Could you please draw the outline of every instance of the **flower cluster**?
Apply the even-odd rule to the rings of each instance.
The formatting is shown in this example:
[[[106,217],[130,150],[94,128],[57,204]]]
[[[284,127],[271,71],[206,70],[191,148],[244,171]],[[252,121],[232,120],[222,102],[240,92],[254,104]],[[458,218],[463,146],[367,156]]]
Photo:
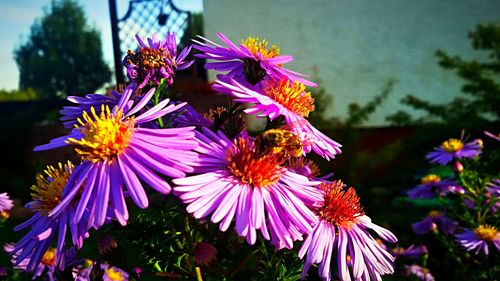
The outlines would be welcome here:
[[[407,195],[416,206],[432,206],[433,210],[423,219],[410,225],[417,235],[433,236],[431,242],[447,249],[455,257],[448,257],[444,262],[458,266],[457,272],[461,272],[473,278],[479,278],[471,272],[487,272],[490,279],[498,273],[493,270],[488,270],[486,263],[482,271],[475,265],[480,264],[483,259],[490,259],[494,264],[500,247],[500,233],[498,229],[498,209],[500,205],[500,196],[499,189],[500,183],[495,153],[495,136],[488,132],[484,133],[493,139],[491,149],[487,154],[481,138],[468,143],[463,136],[458,139],[452,138],[446,141],[425,156],[431,163],[436,164],[426,176],[422,177],[420,184],[408,191]],[[416,276],[419,280],[435,280],[427,267],[427,252],[422,257],[422,265],[418,265],[413,261],[410,266],[405,266],[403,273]],[[426,204],[421,202],[427,200]]]
[[[173,84],[176,71],[188,68],[193,62],[187,60],[191,47],[186,48],[177,55],[176,37],[169,32],[161,42],[156,35],[147,39],[148,45],[138,35],[139,50],[128,52],[123,62],[131,83],[107,96],[93,94],[82,97],[68,97],[73,104],[61,110],[63,124],[72,131],[35,148],[35,152],[67,147],[72,148],[79,163],[68,162],[48,167],[37,179],[32,191],[33,201],[26,206],[34,212],[32,217],[14,229],[27,231],[24,237],[8,249],[15,265],[38,276],[45,272],[52,276],[55,271],[70,268],[75,280],[89,280],[91,274],[105,280],[127,280],[131,273],[104,262],[74,262],[68,251],[75,248],[79,251],[91,233],[115,222],[126,227],[131,219],[130,205],[146,210],[160,196],[166,200],[181,199],[187,213],[179,211],[187,219],[204,225],[215,224],[221,232],[233,231],[250,245],[266,240],[276,249],[293,249],[298,241],[303,241],[298,256],[305,259],[302,277],[306,277],[311,267],[318,265],[318,274],[324,280],[335,278],[346,280],[380,280],[382,275],[394,273],[394,255],[374,238],[375,234],[391,244],[398,240],[390,231],[374,223],[364,212],[355,189],[344,185],[340,180],[328,181],[321,177],[319,167],[307,157],[313,152],[329,161],[340,153],[341,145],[315,128],[307,119],[315,107],[314,98],[306,87],[315,85],[300,74],[283,68],[284,64],[293,60],[293,56],[280,54],[280,49],[264,40],[250,37],[237,45],[218,33],[226,48],[201,37],[195,43],[196,57],[213,59],[205,68],[227,72],[218,76],[212,89],[230,96],[235,104],[227,108],[214,108],[204,114],[185,102],[172,100],[167,91]],[[208,266],[216,261],[217,248],[208,243],[190,236],[195,265]],[[247,131],[245,121],[246,114],[254,114],[267,120],[266,130],[255,134]],[[107,257],[120,247],[115,239],[108,235],[99,240],[98,248],[100,256]],[[188,224],[185,235],[191,235]],[[450,193],[439,188],[438,193]],[[201,274],[198,266],[193,272]]]

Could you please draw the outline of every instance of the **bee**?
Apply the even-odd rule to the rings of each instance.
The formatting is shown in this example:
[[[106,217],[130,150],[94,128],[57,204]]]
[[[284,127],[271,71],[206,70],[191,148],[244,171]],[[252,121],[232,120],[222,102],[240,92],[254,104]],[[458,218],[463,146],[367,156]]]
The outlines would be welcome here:
[[[257,152],[261,154],[271,153],[277,155],[287,158],[293,157],[296,158],[302,156],[303,152],[302,143],[299,137],[290,131],[282,129],[272,129],[266,131],[262,134],[256,137],[255,142],[255,147]]]

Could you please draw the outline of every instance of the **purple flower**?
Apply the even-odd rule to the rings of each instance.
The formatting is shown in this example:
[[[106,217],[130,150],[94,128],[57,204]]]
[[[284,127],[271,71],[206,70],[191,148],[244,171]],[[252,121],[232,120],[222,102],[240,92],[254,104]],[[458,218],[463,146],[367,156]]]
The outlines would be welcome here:
[[[63,166],[60,162],[58,167],[48,166],[44,173],[37,176],[37,182],[32,188],[32,193],[33,201],[29,202],[26,206],[35,212],[31,218],[14,228],[16,232],[30,227],[30,231],[22,238],[10,249],[10,253],[13,257],[14,262],[16,266],[24,262],[26,263],[25,269],[28,271],[35,271],[39,266],[40,262],[46,264],[49,256],[50,265],[54,266],[58,265],[63,270],[65,266],[65,259],[66,237],[69,231],[73,244],[80,248],[83,246],[83,240],[88,237],[88,231],[87,220],[88,212],[84,213],[84,218],[77,225],[72,222],[71,217],[74,213],[77,206],[78,202],[73,201],[57,215],[48,216],[52,209],[63,199],[64,187],[73,173],[73,165],[69,162]],[[54,238],[57,241],[56,248],[49,248]]]
[[[328,137],[312,126],[304,117],[308,115],[314,108],[314,100],[308,92],[305,92],[305,86],[297,82],[294,83],[288,80],[279,80],[269,79],[264,81],[261,86],[257,87],[245,83],[241,83],[232,78],[225,76],[220,76],[213,88],[218,92],[229,94],[235,97],[235,101],[245,103],[250,103],[254,105],[244,111],[249,114],[258,114],[257,117],[268,117],[272,120],[280,116],[284,116],[288,129],[301,138],[305,152],[315,151],[319,155],[326,159],[333,158],[340,152],[341,145]]]
[[[500,198],[500,179],[494,179],[489,183],[488,183],[486,187],[486,191],[497,198]]]
[[[442,213],[438,211],[431,211],[427,217],[420,221],[412,224],[412,228],[415,233],[419,235],[423,235],[431,231],[436,231],[440,229],[446,234],[453,234],[458,224],[457,222],[452,220],[447,217]]]
[[[54,274],[57,268],[56,263],[56,249],[47,247],[46,251],[43,254],[40,258],[40,260],[34,267],[30,269],[29,267],[32,263],[30,257],[20,258],[18,254],[13,254],[12,261],[14,268],[23,271],[33,272],[33,280],[43,275],[50,281],[56,281]],[[4,250],[8,253],[12,253],[15,245],[9,244],[4,245]]]
[[[136,53],[129,50],[123,61],[124,66],[127,68],[127,75],[131,81],[139,84],[138,88],[143,88],[150,83],[157,86],[163,78],[168,85],[172,85],[174,75],[176,70],[182,70],[191,66],[194,61],[187,61],[185,60],[191,50],[191,46],[185,47],[177,57],[177,47],[176,38],[174,33],[169,32],[164,40],[160,42],[156,33],[152,38],[147,38],[148,45],[136,34],[136,38],[140,46]]]
[[[414,264],[410,266],[405,266],[406,275],[414,275],[418,278],[423,281],[433,281],[435,280],[431,273],[430,273],[429,269],[422,267]]]
[[[13,202],[10,198],[8,194],[5,191],[4,193],[0,193],[0,212],[5,212],[10,210],[13,206]]]
[[[129,275],[128,273],[121,269],[107,264],[101,264],[101,269],[104,270],[103,281],[128,281]]]
[[[65,128],[74,128],[74,126],[78,124],[78,118],[81,118],[84,112],[90,113],[91,108],[93,107],[97,114],[100,114],[102,105],[112,108],[117,105],[120,97],[120,94],[114,91],[112,91],[110,96],[98,94],[89,94],[84,97],[74,96],[68,96],[67,99],[69,101],[76,104],[76,106],[64,106],[60,113],[62,115],[60,119],[62,121]],[[131,86],[125,89],[125,91],[135,91],[135,87]]]
[[[331,271],[330,266],[332,257],[336,252],[339,280],[350,280],[350,269],[355,280],[368,280],[372,279],[381,280],[381,275],[394,273],[394,257],[381,246],[371,235],[369,229],[373,230],[386,241],[396,242],[397,238],[388,230],[372,223],[370,218],[365,215],[359,203],[359,199],[352,187],[345,190],[341,181],[335,181],[330,184],[322,184],[320,188],[324,194],[324,201],[322,206],[314,210],[320,221],[307,236],[299,252],[299,258],[307,257],[302,274],[303,279],[312,264],[319,264],[319,276],[325,280],[331,280]]]
[[[1,279],[8,276],[7,268],[4,266],[0,266],[0,279]]]
[[[419,246],[411,245],[407,248],[399,247],[399,246],[393,249],[392,251],[396,257],[400,256],[407,257],[413,259],[418,259],[423,255],[428,253],[428,248],[424,245]]]
[[[466,229],[461,234],[456,234],[457,242],[467,249],[469,251],[473,252],[477,255],[482,251],[486,255],[488,255],[490,250],[489,249],[490,245],[493,244],[498,252],[500,249],[500,234],[496,228],[492,226],[488,225],[481,225],[474,230]]]
[[[69,205],[77,195],[82,197],[71,219],[76,223],[80,221],[85,211],[89,210],[89,225],[97,229],[104,224],[107,216],[115,217],[123,226],[128,222],[128,211],[125,202],[126,193],[139,208],[146,208],[149,202],[140,179],[163,195],[171,192],[171,187],[159,174],[174,178],[184,177],[186,172],[192,172],[198,154],[191,150],[199,145],[194,139],[193,127],[158,129],[145,128],[140,126],[174,111],[186,104],[168,105],[169,99],[165,100],[136,116],[148,103],[155,92],[154,87],[144,95],[136,105],[130,98],[132,91],[125,91],[118,103],[112,110],[107,106],[103,105],[99,116],[92,107],[90,113],[84,112],[79,126],[68,135],[51,140],[49,144],[37,146],[34,151],[47,150],[70,145],[74,147],[76,154],[82,159],[82,163],[73,172],[64,190],[63,199],[51,212],[49,216],[56,216]],[[127,193],[123,192],[125,186]]]
[[[500,134],[498,134],[496,135],[490,132],[486,131],[484,131],[484,134],[491,138],[496,139],[494,140],[500,141]]]
[[[93,269],[94,263],[94,262],[88,259],[84,259],[82,264],[75,265],[72,269],[72,273],[74,280],[75,281],[89,281],[91,280],[90,275]]]
[[[426,157],[431,163],[437,163],[441,165],[446,165],[454,159],[469,158],[473,158],[481,154],[482,145],[482,141],[479,139],[467,143],[462,139],[464,138],[458,139],[451,138],[440,145],[440,146],[435,148],[434,151],[427,154]]]
[[[204,134],[196,132],[196,137],[200,144],[196,151],[200,152],[199,161],[199,167],[195,167],[195,175],[184,178],[174,179],[175,186],[174,190],[184,202],[188,204],[187,211],[193,214],[195,218],[202,218],[210,216],[213,223],[220,223],[219,229],[226,232],[234,217],[237,234],[244,236],[249,244],[254,244],[256,240],[256,231],[259,229],[266,241],[270,239],[277,248],[287,247],[292,249],[293,241],[301,238],[302,234],[310,231],[312,226],[317,220],[315,216],[306,206],[313,206],[321,202],[321,192],[314,187],[320,182],[310,180],[281,166],[282,160],[274,154],[270,153],[261,154],[257,151],[250,139],[243,137],[238,138],[234,142],[229,139],[221,132],[215,133],[206,128],[202,128]]]
[[[463,194],[464,190],[462,187],[458,186],[458,182],[454,180],[450,179],[441,179],[441,177],[435,174],[430,174],[425,176],[421,178],[421,183],[412,189],[407,192],[408,197],[412,199],[423,198],[432,198],[437,195],[442,196],[449,194],[458,193]]]
[[[243,79],[254,85],[262,81],[265,77],[286,78],[293,81],[297,81],[309,86],[316,87],[316,84],[302,78],[304,75],[283,68],[282,65],[293,60],[292,55],[280,55],[280,50],[276,45],[272,45],[269,49],[267,40],[261,41],[257,38],[250,37],[237,46],[233,43],[221,33],[216,34],[227,47],[221,46],[205,38],[199,36],[202,42],[195,40],[194,48],[204,53],[196,55],[196,57],[214,60],[217,62],[209,62],[205,64],[205,68],[220,71],[229,71],[226,75],[239,79]]]

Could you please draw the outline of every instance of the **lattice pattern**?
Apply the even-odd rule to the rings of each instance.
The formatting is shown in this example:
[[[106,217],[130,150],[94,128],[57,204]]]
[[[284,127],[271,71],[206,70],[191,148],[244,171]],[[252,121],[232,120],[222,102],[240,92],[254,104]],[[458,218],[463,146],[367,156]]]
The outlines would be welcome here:
[[[177,43],[183,45],[179,40],[184,34],[189,26],[190,13],[176,9],[169,0],[130,0],[129,9],[126,15],[122,18],[118,20],[118,24],[121,56],[123,57],[129,49],[134,50],[138,48],[138,44],[134,37],[137,33],[144,39],[154,33],[158,34],[160,38],[166,35],[167,31],[172,31],[176,33]],[[160,13],[167,15],[167,19],[165,25],[160,25],[158,19]]]

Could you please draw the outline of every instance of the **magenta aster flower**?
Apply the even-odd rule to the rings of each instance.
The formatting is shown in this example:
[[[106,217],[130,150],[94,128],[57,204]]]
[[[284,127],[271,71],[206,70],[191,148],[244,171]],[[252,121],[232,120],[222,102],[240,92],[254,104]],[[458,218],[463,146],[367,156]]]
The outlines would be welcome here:
[[[389,231],[371,222],[370,218],[365,215],[359,202],[359,198],[352,187],[345,190],[341,181],[335,181],[329,184],[322,184],[320,188],[324,194],[324,201],[322,206],[314,210],[320,221],[308,235],[299,252],[299,257],[302,258],[307,255],[302,275],[303,279],[312,264],[319,264],[319,276],[325,280],[331,280],[331,272],[330,265],[333,254],[337,252],[337,263],[340,280],[351,280],[351,272],[354,280],[381,280],[381,275],[394,273],[394,257],[388,252],[371,236],[369,229],[373,230],[386,241],[396,242],[397,238]]]
[[[33,201],[29,202],[26,206],[35,212],[33,216],[25,222],[15,227],[14,230],[19,231],[30,227],[30,231],[11,249],[10,254],[13,255],[16,266],[27,259],[26,270],[31,271],[35,271],[38,266],[46,260],[47,255],[54,259],[54,265],[58,265],[62,270],[65,265],[63,256],[66,245],[66,237],[69,232],[74,245],[81,249],[83,244],[83,240],[88,237],[87,219],[88,213],[84,213],[84,219],[77,224],[72,223],[71,217],[75,212],[78,202],[73,201],[63,210],[58,215],[49,217],[50,211],[61,202],[64,187],[73,172],[73,165],[69,162],[63,166],[60,162],[58,167],[48,166],[44,173],[37,176],[36,184],[32,188],[32,193]],[[57,242],[56,248],[51,251],[49,247],[55,238]]]
[[[429,269],[422,267],[418,265],[412,264],[414,265],[406,266],[405,267],[406,275],[412,275],[416,276],[419,280],[424,281],[433,281],[435,280],[431,273],[430,273]]]
[[[481,225],[473,230],[467,229],[463,232],[456,235],[457,242],[467,249],[468,251],[473,252],[477,255],[482,251],[486,255],[488,255],[490,250],[489,248],[493,246],[497,251],[500,250],[500,232],[495,227],[488,225]]]
[[[484,131],[484,134],[491,138],[496,140],[499,141],[500,141],[500,134],[494,134],[490,132],[486,131]]]
[[[309,92],[305,92],[305,86],[297,82],[292,82],[288,80],[275,80],[273,79],[265,80],[261,86],[255,87],[243,82],[241,83],[232,78],[225,76],[220,76],[213,87],[214,90],[234,96],[236,102],[250,103],[254,105],[244,111],[249,114],[258,114],[257,117],[268,117],[272,120],[280,116],[284,116],[288,129],[301,138],[305,152],[315,151],[319,155],[326,159],[333,158],[340,152],[341,145],[328,137],[312,126],[305,118],[310,112],[314,110],[314,100]]]
[[[253,85],[257,84],[266,77],[286,78],[293,81],[297,81],[309,86],[316,87],[316,84],[304,79],[302,74],[288,70],[282,67],[283,64],[293,61],[292,55],[280,55],[280,50],[277,45],[272,45],[269,49],[267,40],[260,40],[257,38],[250,37],[237,46],[233,43],[221,33],[216,34],[227,47],[221,46],[205,38],[199,36],[204,42],[194,40],[195,42],[194,48],[204,53],[196,55],[196,57],[214,60],[217,62],[209,62],[205,64],[205,68],[220,71],[228,71],[228,76],[240,79],[244,79]]]
[[[424,219],[418,222],[412,224],[412,228],[415,233],[419,235],[423,235],[431,231],[437,231],[438,229],[442,230],[446,234],[453,234],[455,231],[458,224],[457,222],[450,219],[444,214],[438,211],[431,211]]]
[[[426,157],[431,163],[437,163],[441,165],[446,165],[454,159],[467,158],[473,158],[481,154],[482,145],[482,141],[479,139],[467,143],[462,139],[456,139],[452,138],[442,143],[439,147],[435,147],[434,151],[427,154]]]
[[[250,139],[242,137],[232,142],[220,130],[217,134],[203,127],[203,134],[197,132],[196,137],[201,145],[195,150],[200,153],[199,160],[199,167],[195,167],[195,175],[184,178],[174,179],[175,186],[174,190],[184,202],[188,204],[187,211],[193,214],[195,218],[202,218],[210,216],[213,223],[220,223],[220,231],[226,231],[235,217],[236,231],[240,236],[244,236],[249,244],[254,244],[256,240],[256,231],[260,230],[263,236],[267,240],[271,239],[277,248],[287,247],[291,249],[293,241],[301,238],[302,234],[310,231],[312,226],[317,220],[315,216],[306,206],[313,206],[321,200],[321,193],[315,187],[319,182],[311,181],[307,178],[290,171],[281,165],[283,161],[273,153],[267,153],[263,155],[257,152]]]
[[[149,84],[158,85],[163,78],[168,85],[172,85],[174,75],[176,70],[182,70],[188,68],[195,61],[187,61],[185,60],[191,50],[191,46],[185,47],[177,57],[177,48],[176,37],[174,33],[168,32],[165,39],[160,42],[156,33],[152,38],[147,38],[148,45],[136,34],[136,38],[140,46],[136,53],[129,50],[123,61],[124,66],[127,68],[127,75],[131,81],[139,84],[138,88],[142,88]]]
[[[429,174],[421,178],[421,183],[407,192],[408,197],[412,199],[423,198],[432,198],[436,196],[436,195],[443,196],[447,194],[459,193],[463,194],[465,192],[463,188],[459,186],[457,181],[450,179],[441,179],[440,175],[433,174]]]
[[[192,172],[197,155],[192,149],[198,145],[194,138],[193,127],[158,129],[152,129],[141,127],[141,125],[173,112],[182,107],[186,103],[175,105],[168,105],[169,99],[162,101],[148,110],[141,111],[148,103],[155,91],[154,87],[145,94],[136,105],[130,98],[132,91],[125,91],[118,103],[112,110],[104,104],[99,115],[91,108],[90,113],[84,112],[77,128],[73,129],[69,135],[53,139],[50,143],[36,147],[35,151],[47,150],[70,145],[74,147],[77,155],[82,159],[82,163],[73,172],[64,190],[62,202],[52,210],[49,216],[58,215],[77,195],[81,194],[81,198],[72,220],[76,223],[81,219],[86,209],[90,210],[89,219],[89,224],[95,228],[102,226],[109,212],[124,226],[128,219],[128,212],[125,202],[124,186],[135,204],[141,208],[147,208],[148,200],[140,179],[159,192],[165,194],[170,193],[171,187],[159,174],[174,178],[184,177],[186,172]],[[143,112],[135,117],[139,111]]]

